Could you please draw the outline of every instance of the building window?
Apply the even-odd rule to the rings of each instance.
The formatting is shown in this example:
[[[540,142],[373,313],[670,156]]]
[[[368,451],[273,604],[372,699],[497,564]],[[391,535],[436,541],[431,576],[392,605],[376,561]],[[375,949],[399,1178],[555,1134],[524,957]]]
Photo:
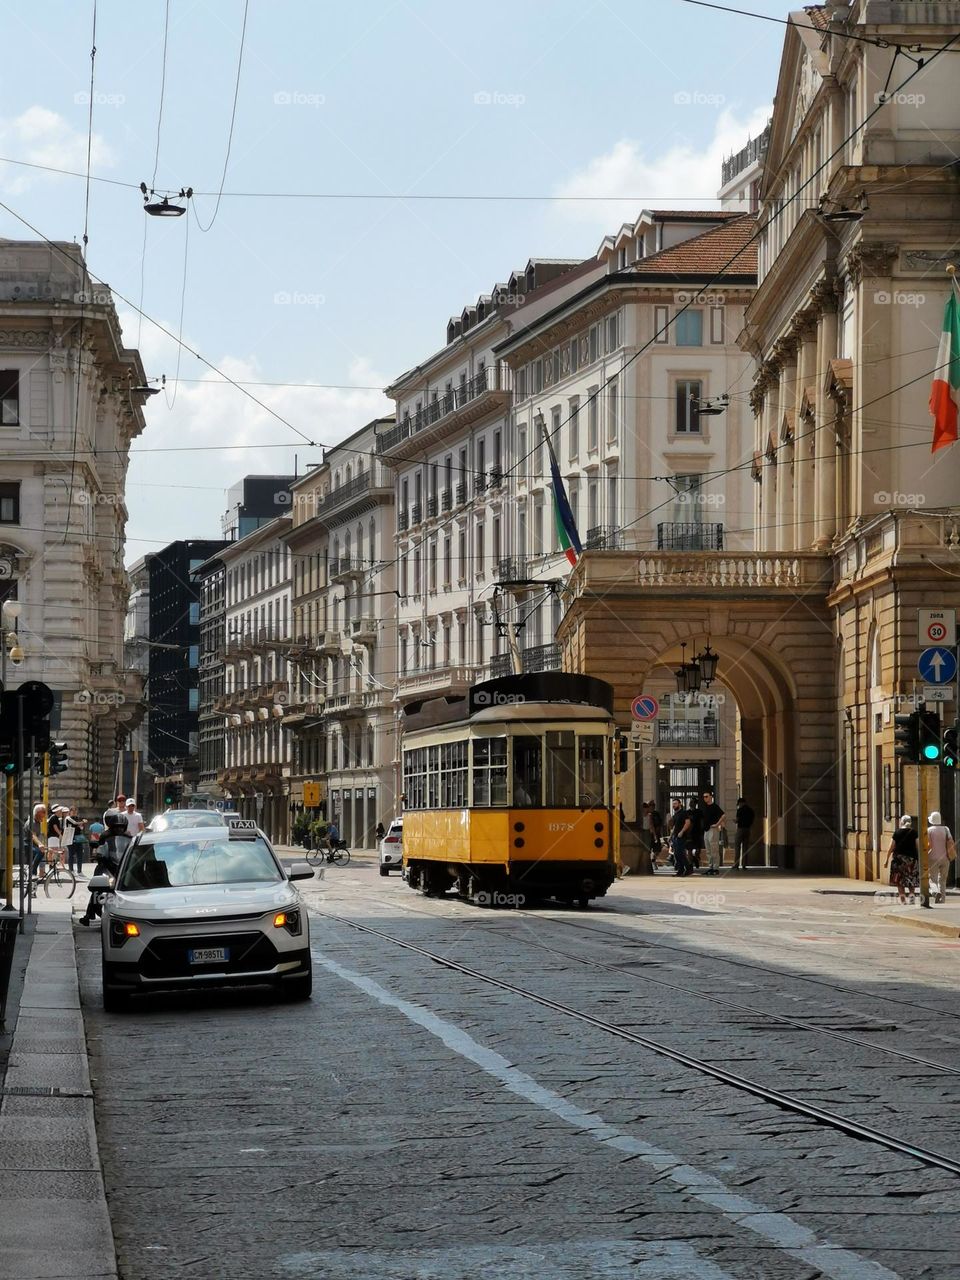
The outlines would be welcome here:
[[[675,318],[675,343],[679,346],[701,346],[703,341],[703,311],[692,310],[678,312]]]
[[[520,474],[520,479],[526,484],[528,472],[527,445],[527,433],[526,426],[519,426],[517,437],[518,462],[521,469]]]
[[[599,523],[599,483],[596,477],[591,477],[588,482],[588,516],[587,520],[588,530],[598,527]]]
[[[196,688],[192,688],[188,690],[188,710],[192,712],[198,710],[199,706],[199,690]]]
[[[676,431],[679,435],[683,433],[692,434],[700,432],[699,411],[699,406],[702,396],[702,381],[682,379],[676,382]]]
[[[551,426],[551,445],[559,458],[561,451],[562,421],[562,409],[558,406],[552,409]]]
[[[721,305],[710,308],[710,340],[712,344],[724,344],[724,309]]]
[[[465,583],[467,576],[467,534],[466,525],[461,525],[458,530],[458,556],[459,578],[461,583]]]
[[[188,616],[188,621],[190,626],[199,625],[199,601],[191,601],[189,605]]]
[[[568,456],[570,460],[575,460],[579,453],[579,397],[574,397],[569,400],[568,409]]]
[[[7,425],[19,425],[19,372],[15,370],[0,370],[0,424]]]
[[[702,505],[700,488],[701,478],[699,474],[679,474],[674,476],[673,487],[675,492],[674,513],[675,522],[679,524],[687,524],[700,523],[702,515]]]
[[[443,584],[444,590],[449,590],[451,586],[452,572],[452,538],[447,534],[444,539],[443,568]]]
[[[619,313],[615,313],[606,319],[606,351],[608,354],[618,349],[620,345],[620,338]]]
[[[0,523],[7,524],[18,524],[20,519],[20,482],[0,481]]]
[[[189,646],[188,653],[188,666],[191,668],[197,668],[199,664],[199,646],[195,644]]]
[[[611,443],[616,441],[618,437],[619,409],[619,389],[617,380],[613,380],[608,384],[607,401],[607,440]]]
[[[545,554],[548,549],[544,542],[544,526],[543,522],[544,512],[543,494],[537,494],[534,500],[533,515],[533,550],[535,554]]]
[[[607,474],[607,525],[614,530],[619,530],[618,491],[618,478],[616,470],[612,469]]]
[[[483,521],[478,521],[476,526],[475,551],[475,558],[476,564],[475,571],[478,578],[482,577],[484,573],[485,531],[485,526]]]
[[[656,306],[653,308],[654,318],[654,341],[659,344],[666,344],[669,338],[668,319],[668,310],[666,306]]]
[[[428,587],[429,591],[435,593],[437,589],[437,547],[435,539],[431,539],[428,548],[428,562],[429,568]]]
[[[599,388],[595,386],[588,388],[588,438],[587,442],[588,452],[596,451],[598,447],[598,404]]]

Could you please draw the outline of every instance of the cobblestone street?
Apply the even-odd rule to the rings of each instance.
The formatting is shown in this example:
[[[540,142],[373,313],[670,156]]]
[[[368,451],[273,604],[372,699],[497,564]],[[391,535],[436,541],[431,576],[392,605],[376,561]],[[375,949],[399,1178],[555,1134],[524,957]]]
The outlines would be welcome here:
[[[188,1274],[215,1277],[557,1278],[632,1277],[958,1277],[958,1176],[879,1142],[842,1131],[846,1121],[948,1158],[953,1157],[952,1116],[960,1095],[960,1024],[955,999],[956,941],[883,921],[872,898],[813,893],[807,881],[726,878],[676,887],[667,877],[625,880],[595,910],[484,911],[452,899],[424,898],[356,863],[308,886],[317,984],[310,1005],[286,1005],[260,994],[158,998],[113,1017],[99,1009],[98,939],[79,936],[83,1000],[101,1154],[121,1277],[151,1280]],[[704,1072],[707,1067],[820,1108],[837,1122],[820,1121]]]

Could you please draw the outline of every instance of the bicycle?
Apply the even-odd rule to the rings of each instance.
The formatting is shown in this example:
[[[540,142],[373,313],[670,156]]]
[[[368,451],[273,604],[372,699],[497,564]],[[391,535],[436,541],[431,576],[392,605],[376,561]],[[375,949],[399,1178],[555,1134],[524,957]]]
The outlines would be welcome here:
[[[321,846],[307,850],[305,855],[308,863],[313,866],[335,864],[339,866],[345,866],[350,862],[351,853],[345,842],[340,840],[332,850]]]
[[[30,873],[30,892],[35,898],[39,887],[43,887],[45,897],[50,898],[50,885],[65,891],[63,897],[68,901],[74,896],[77,885],[75,873],[64,865],[55,862],[46,864],[46,870],[42,876],[36,873]],[[12,887],[19,890],[21,879],[21,866],[15,863]]]

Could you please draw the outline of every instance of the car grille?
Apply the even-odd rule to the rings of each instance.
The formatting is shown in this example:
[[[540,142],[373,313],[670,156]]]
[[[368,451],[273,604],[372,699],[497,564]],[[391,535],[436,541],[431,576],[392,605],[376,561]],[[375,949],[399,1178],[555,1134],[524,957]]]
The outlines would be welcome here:
[[[206,971],[233,973],[270,970],[279,962],[278,952],[269,939],[259,932],[228,934],[187,934],[153,939],[143,953],[140,960],[140,971],[145,978],[183,977],[201,975]],[[225,964],[207,965],[191,965],[187,954],[192,950],[210,947],[228,947],[229,959]]]

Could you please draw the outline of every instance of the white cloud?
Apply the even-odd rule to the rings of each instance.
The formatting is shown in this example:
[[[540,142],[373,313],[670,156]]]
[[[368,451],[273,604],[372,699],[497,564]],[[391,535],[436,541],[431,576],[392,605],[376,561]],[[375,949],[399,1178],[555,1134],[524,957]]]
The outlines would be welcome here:
[[[0,146],[6,156],[32,164],[83,172],[86,167],[87,139],[85,131],[75,129],[62,115],[35,104],[14,118],[0,119]],[[5,173],[14,175],[5,185],[5,189],[12,194],[21,193],[42,177],[52,177],[38,171],[11,167]],[[91,161],[94,171],[111,166],[114,162],[113,154],[104,139],[94,131],[91,147]]]
[[[218,375],[186,353],[181,357],[180,385],[173,385],[176,362],[176,344],[145,321],[139,347],[149,377],[165,372],[170,381],[164,393],[151,398],[146,407],[147,429],[132,445],[128,484],[128,561],[177,538],[218,537],[225,490],[244,475],[292,473],[295,454],[300,472],[322,455],[273,415],[278,414],[320,447],[335,444],[374,418],[390,412],[392,406],[379,391],[366,388],[386,385],[387,381],[364,356],[352,360],[346,388],[248,385],[249,396],[219,379]],[[239,383],[275,381],[252,356],[227,355],[216,360],[217,368]],[[128,310],[120,314],[126,343],[136,343],[137,320]],[[250,446],[242,449],[222,449],[226,445]],[[175,446],[186,446],[183,451],[164,452]]]
[[[659,153],[635,138],[620,138],[610,149],[561,182],[554,193],[561,196],[628,196],[637,198],[636,208],[623,201],[578,202],[560,205],[565,217],[593,227],[599,237],[636,218],[640,208],[666,204],[683,209],[715,207],[723,160],[738,151],[764,128],[772,109],[763,105],[744,118],[730,109],[719,110],[713,136],[703,148],[682,141]],[[709,106],[677,106],[674,110],[710,110]],[[678,196],[691,197],[680,202]]]

